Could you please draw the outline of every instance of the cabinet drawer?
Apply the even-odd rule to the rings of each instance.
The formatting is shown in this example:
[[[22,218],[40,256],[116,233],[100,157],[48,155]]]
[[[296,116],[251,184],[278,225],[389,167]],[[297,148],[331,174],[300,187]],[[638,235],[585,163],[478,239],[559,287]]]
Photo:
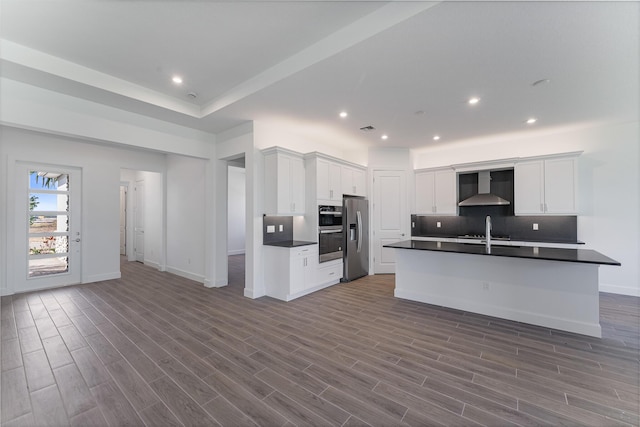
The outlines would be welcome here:
[[[342,278],[343,274],[343,266],[342,262],[323,267],[319,267],[317,271],[316,282],[318,285],[338,280]]]

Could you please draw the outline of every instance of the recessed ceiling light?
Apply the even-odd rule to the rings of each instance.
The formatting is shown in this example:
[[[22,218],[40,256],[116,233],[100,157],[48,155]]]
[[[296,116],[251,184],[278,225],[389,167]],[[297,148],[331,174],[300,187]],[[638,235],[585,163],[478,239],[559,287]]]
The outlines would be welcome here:
[[[473,97],[468,100],[468,102],[471,106],[472,105],[478,104],[480,100],[481,99],[477,97]]]
[[[342,118],[346,118],[348,115],[349,114],[345,111],[343,111],[339,113],[339,116]]]
[[[440,136],[439,135],[435,135],[433,138],[433,140],[437,141],[440,140]]]
[[[527,119],[526,122],[528,124],[532,124],[536,123],[537,119],[532,117],[532,118]]]
[[[179,76],[174,76],[173,75],[172,80],[175,84],[181,84],[183,81],[181,77]]]
[[[388,135],[384,134],[381,136],[382,141],[383,140],[387,140],[388,139]]]

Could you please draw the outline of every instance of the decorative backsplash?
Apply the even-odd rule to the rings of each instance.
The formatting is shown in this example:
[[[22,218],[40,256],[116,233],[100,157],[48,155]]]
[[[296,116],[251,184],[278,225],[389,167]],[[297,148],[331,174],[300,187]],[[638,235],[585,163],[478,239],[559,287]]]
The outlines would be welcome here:
[[[263,243],[266,244],[293,240],[293,216],[264,216],[263,218]],[[269,227],[273,227],[274,232],[267,232]],[[281,225],[283,231],[279,231]]]
[[[412,237],[452,237],[477,234],[483,235],[485,231],[485,217],[490,214],[492,221],[492,236],[509,236],[511,240],[563,242],[572,243],[577,243],[577,216],[517,216],[505,215],[500,206],[482,207],[473,207],[473,212],[467,212],[463,215],[457,216],[425,216],[411,215]],[[538,230],[533,230],[533,224],[538,224]],[[440,227],[436,226],[440,222]]]

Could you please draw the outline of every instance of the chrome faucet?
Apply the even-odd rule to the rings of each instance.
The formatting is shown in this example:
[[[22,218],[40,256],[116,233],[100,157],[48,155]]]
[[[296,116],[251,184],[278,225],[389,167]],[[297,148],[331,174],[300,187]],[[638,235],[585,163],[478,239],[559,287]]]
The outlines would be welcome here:
[[[490,253],[491,249],[491,232],[492,228],[491,217],[487,214],[485,221],[485,247],[487,252]]]

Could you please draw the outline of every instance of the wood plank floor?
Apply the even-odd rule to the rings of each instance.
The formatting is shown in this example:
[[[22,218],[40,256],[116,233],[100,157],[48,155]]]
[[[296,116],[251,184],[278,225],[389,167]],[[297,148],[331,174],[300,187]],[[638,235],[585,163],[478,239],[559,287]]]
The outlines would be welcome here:
[[[639,424],[639,347],[640,310],[638,298],[601,294],[601,320],[605,338],[596,339],[393,298],[394,275],[374,276],[335,286],[288,303],[266,298],[251,300],[243,297],[242,256],[231,257],[229,287],[209,290],[198,284],[136,263],[122,263],[123,279],[12,296],[2,298],[1,417],[2,426],[74,425],[78,426],[127,425],[324,426],[467,425],[579,425],[606,426]]]

